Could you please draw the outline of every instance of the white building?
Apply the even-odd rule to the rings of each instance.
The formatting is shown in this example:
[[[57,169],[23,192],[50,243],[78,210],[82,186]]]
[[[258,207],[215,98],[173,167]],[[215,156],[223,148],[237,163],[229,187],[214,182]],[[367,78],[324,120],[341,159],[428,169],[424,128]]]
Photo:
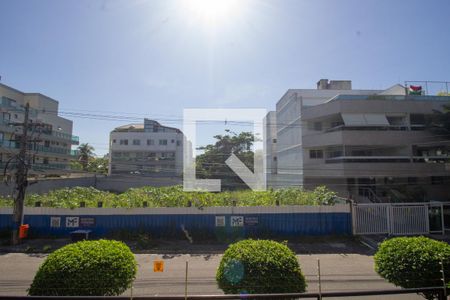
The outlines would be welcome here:
[[[27,102],[30,106],[29,113],[29,122],[34,124],[38,123],[41,125],[31,127],[33,130],[29,132],[30,139],[34,140],[28,152],[31,156],[33,167],[30,173],[42,174],[49,173],[66,173],[70,171],[69,166],[70,160],[76,157],[76,151],[71,150],[71,145],[78,145],[78,137],[72,135],[72,121],[58,116],[58,101],[44,95],[37,93],[25,93],[0,83],[0,162],[3,166],[10,158],[18,153],[20,146],[20,140],[22,133],[22,127],[18,126],[12,126],[11,124],[24,122],[24,108]]]
[[[443,104],[450,104],[450,96],[407,95],[405,87],[397,85],[385,90],[352,90],[350,81],[330,81],[323,79],[317,83],[317,89],[289,89],[276,105],[276,137],[272,128],[267,128],[266,132],[271,132],[271,141],[266,140],[268,165],[273,176],[269,185],[273,187],[290,186],[312,187],[323,184],[338,192],[342,196],[351,196],[355,199],[378,201],[399,200],[407,194],[413,194],[412,189],[419,190],[419,184],[423,190],[422,198],[430,200],[450,200],[450,191],[445,187],[450,181],[450,142],[438,137],[427,129],[425,120],[431,118],[436,111],[443,111]],[[268,119],[275,113],[271,112]]]
[[[109,171],[110,175],[117,174],[132,174],[147,175],[170,176],[181,176],[183,168],[183,142],[184,138],[183,134],[179,129],[162,125],[155,120],[144,119],[144,124],[131,124],[118,127],[113,130],[110,134],[110,166]]]

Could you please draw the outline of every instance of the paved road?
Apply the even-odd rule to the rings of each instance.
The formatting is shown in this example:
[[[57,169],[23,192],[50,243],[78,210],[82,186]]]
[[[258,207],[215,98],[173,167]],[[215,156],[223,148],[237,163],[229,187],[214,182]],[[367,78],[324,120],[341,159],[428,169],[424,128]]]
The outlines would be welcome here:
[[[184,294],[185,261],[189,261],[189,269],[188,292],[192,294],[214,294],[223,293],[218,288],[215,281],[215,273],[222,255],[173,255],[139,254],[136,256],[139,266],[138,274],[132,290],[127,291],[126,294],[141,295],[157,295]],[[317,267],[317,259],[320,259],[322,279],[322,291],[335,291],[381,289],[394,288],[391,284],[387,283],[373,271],[373,256],[357,254],[316,254],[312,255],[297,255],[308,283],[308,292],[318,292]],[[32,255],[12,253],[0,255],[0,295],[25,295],[39,265],[45,257],[44,255]],[[153,273],[153,260],[165,260],[165,271],[161,273]],[[424,299],[416,295],[400,295],[389,297],[383,297],[383,299]],[[358,299],[377,299],[377,297],[362,297]]]

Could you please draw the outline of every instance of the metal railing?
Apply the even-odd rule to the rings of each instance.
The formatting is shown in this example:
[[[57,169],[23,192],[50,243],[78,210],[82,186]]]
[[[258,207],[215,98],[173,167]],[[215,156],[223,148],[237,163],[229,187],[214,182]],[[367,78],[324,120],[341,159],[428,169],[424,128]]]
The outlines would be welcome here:
[[[116,297],[106,296],[45,296],[45,299],[56,299],[79,300],[105,299],[124,300],[129,300],[133,299],[138,300],[181,300],[186,299],[193,300],[216,299],[305,299],[342,298],[346,298],[366,296],[373,296],[394,295],[409,294],[432,293],[438,295],[438,299],[442,300],[446,299],[447,291],[442,287],[431,287],[427,288],[399,289],[374,290],[358,291],[333,292],[311,293],[295,293],[273,294],[250,294],[228,295],[186,295],[164,296],[114,296]],[[7,299],[23,300],[34,299],[44,299],[44,297],[34,296],[0,296],[0,300]]]

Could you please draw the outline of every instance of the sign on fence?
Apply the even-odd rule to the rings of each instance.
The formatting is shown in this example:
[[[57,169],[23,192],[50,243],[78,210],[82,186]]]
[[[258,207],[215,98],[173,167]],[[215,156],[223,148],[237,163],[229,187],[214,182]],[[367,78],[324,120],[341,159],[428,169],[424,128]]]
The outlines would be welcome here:
[[[153,263],[153,271],[156,272],[164,272],[164,261],[158,261],[160,260],[156,261],[156,259]]]

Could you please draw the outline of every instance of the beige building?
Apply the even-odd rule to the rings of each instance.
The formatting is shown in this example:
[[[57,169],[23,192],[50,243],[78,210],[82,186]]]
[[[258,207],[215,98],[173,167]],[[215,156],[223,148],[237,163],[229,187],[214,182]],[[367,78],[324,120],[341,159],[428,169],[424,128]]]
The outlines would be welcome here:
[[[131,124],[118,127],[113,130],[110,134],[110,162],[109,175],[120,174],[150,175],[165,176],[181,176],[183,168],[183,144],[184,136],[179,129],[162,125],[155,120],[144,119],[144,124]]]
[[[25,93],[0,83],[0,161],[2,166],[18,153],[20,146],[20,140],[22,133],[22,128],[11,124],[24,122],[24,108],[27,102],[30,106],[29,115],[29,122],[36,125],[30,127],[30,139],[35,142],[30,143],[29,152],[33,167],[30,174],[67,173],[69,170],[69,163],[76,153],[71,148],[72,145],[78,144],[78,137],[72,135],[72,121],[58,116],[58,101],[44,95],[37,93]]]
[[[275,153],[266,154],[272,161],[272,169],[266,172],[276,173],[271,183],[272,187],[289,186],[304,186],[308,188],[323,184],[336,191],[343,197],[350,197],[359,201],[386,202],[384,201],[450,200],[450,190],[447,186],[450,182],[450,141],[428,129],[428,120],[435,117],[438,111],[443,111],[443,105],[450,105],[450,96],[407,95],[405,87],[396,85],[386,90],[351,90],[351,81],[336,81],[320,80],[317,85],[317,89],[299,90],[289,90],[277,104],[276,117],[277,129],[272,141],[276,141]],[[275,160],[277,168],[273,168]]]

